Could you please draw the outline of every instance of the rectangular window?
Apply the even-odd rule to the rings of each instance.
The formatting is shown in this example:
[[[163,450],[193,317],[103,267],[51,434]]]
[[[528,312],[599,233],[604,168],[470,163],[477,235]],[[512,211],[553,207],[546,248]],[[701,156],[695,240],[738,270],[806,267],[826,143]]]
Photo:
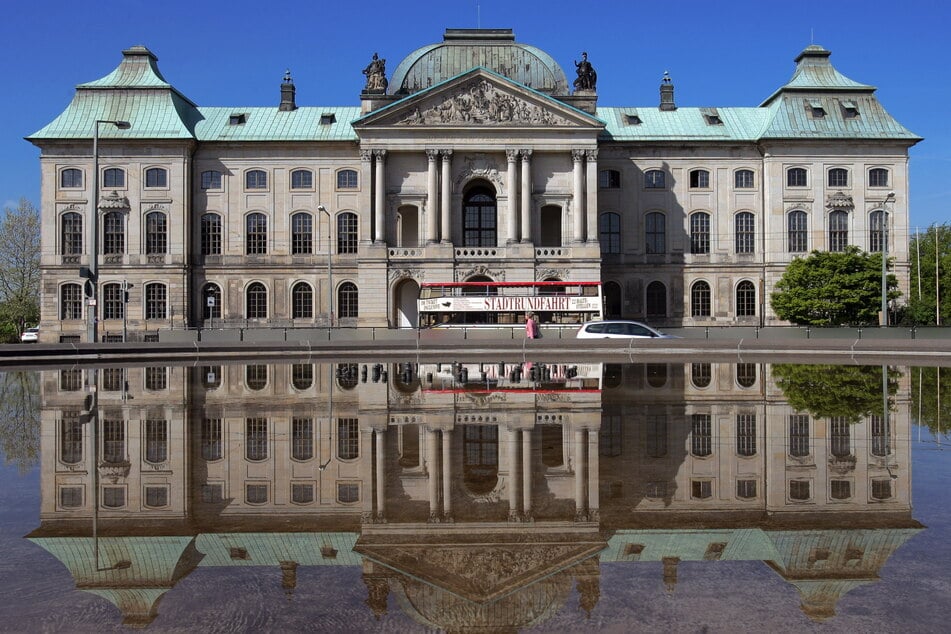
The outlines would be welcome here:
[[[166,420],[145,420],[146,442],[146,461],[153,464],[165,462],[168,458],[168,425]]]
[[[166,319],[167,313],[166,304],[167,306],[166,287],[162,284],[154,283],[146,285],[145,290],[146,301],[145,310],[145,318],[148,320],[159,320]]]
[[[292,483],[291,488],[291,498],[293,503],[300,504],[306,504],[314,501],[314,487],[312,483]]]
[[[358,419],[354,418],[338,418],[337,423],[337,431],[338,445],[337,450],[339,459],[344,460],[351,460],[359,457],[359,434]]]
[[[736,415],[737,454],[741,456],[755,456],[757,451],[756,442],[756,417],[755,413],[749,413]]]
[[[223,456],[222,427],[222,420],[219,418],[205,418],[202,423],[201,432],[201,455],[204,460],[209,461],[213,461],[220,460]]]
[[[693,480],[691,483],[691,497],[695,499],[708,499],[712,497],[712,481],[708,480]]]
[[[691,452],[694,456],[701,457],[711,456],[712,452],[712,426],[710,414],[692,414],[692,420],[691,443]]]
[[[737,480],[736,484],[737,488],[736,493],[737,497],[741,499],[751,499],[756,498],[757,492],[757,481],[745,479],[743,480]]]
[[[293,459],[302,461],[311,459],[314,455],[314,428],[313,419],[309,418],[302,418],[294,417],[292,420],[292,455]]]
[[[204,214],[201,218],[201,251],[202,255],[220,255],[222,251],[222,242],[221,217],[216,214]]]
[[[125,441],[125,426],[123,420],[111,419],[105,419],[102,421],[103,435],[103,462],[111,464],[116,464],[126,462]]]
[[[61,287],[61,318],[64,320],[77,320],[82,319],[82,290],[79,284],[66,284]]]
[[[668,435],[668,425],[666,415],[661,414],[659,415],[646,415],[646,447],[648,456],[654,458],[660,458],[666,456],[668,452],[668,447],[667,443]]]
[[[150,366],[145,368],[145,388],[148,390],[159,391],[167,389],[167,367],[156,367]]]
[[[266,418],[246,418],[246,459],[252,461],[259,461],[267,459],[268,455],[268,444],[267,440],[268,426],[268,422]]]
[[[810,441],[809,416],[801,414],[794,414],[789,416],[789,452],[790,456],[799,458],[809,456],[810,452]]]
[[[145,488],[146,495],[145,506],[153,508],[162,508],[168,506],[168,488],[163,486],[149,486]]]
[[[830,420],[830,429],[831,451],[832,455],[837,458],[844,458],[851,455],[850,429],[850,425],[847,418],[841,417],[832,417]]]

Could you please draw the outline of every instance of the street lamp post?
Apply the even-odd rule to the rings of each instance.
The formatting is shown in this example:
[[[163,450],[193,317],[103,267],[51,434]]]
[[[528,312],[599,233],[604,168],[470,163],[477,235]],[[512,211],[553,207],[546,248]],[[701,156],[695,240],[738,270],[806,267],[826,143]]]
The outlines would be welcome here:
[[[99,132],[100,124],[111,124],[121,130],[128,129],[132,127],[128,121],[118,120],[104,120],[98,119],[94,121],[93,132],[93,163],[92,178],[91,211],[89,216],[90,238],[89,264],[87,310],[87,342],[97,342],[98,301],[98,246],[99,186]]]
[[[316,207],[318,211],[327,215],[327,232],[328,242],[327,263],[328,285],[327,295],[328,297],[328,323],[329,327],[333,327],[334,312],[333,303],[333,289],[332,266],[332,215],[323,204]]]
[[[888,301],[887,296],[887,270],[888,248],[888,213],[887,204],[894,201],[895,197],[895,192],[889,192],[884,200],[882,204],[882,253],[881,276],[881,312],[880,325],[884,327],[888,327],[889,323],[887,308]]]

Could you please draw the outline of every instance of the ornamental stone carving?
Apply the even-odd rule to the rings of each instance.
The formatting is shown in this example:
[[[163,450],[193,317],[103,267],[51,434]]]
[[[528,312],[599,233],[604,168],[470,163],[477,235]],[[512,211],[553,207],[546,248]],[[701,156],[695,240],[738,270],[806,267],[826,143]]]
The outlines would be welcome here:
[[[442,101],[431,105],[425,104],[418,106],[397,123],[403,125],[460,125],[489,124],[505,126],[550,126],[567,125],[570,121],[536,104],[527,102],[499,89],[486,79],[479,79],[459,86]]]
[[[826,206],[830,209],[849,211],[855,208],[852,196],[846,194],[840,191],[839,191],[827,196]]]
[[[504,189],[504,183],[499,171],[496,161],[483,154],[478,154],[465,157],[461,170],[455,180],[454,183],[456,191],[461,191],[463,185],[469,181],[478,178],[487,180],[495,186],[497,194],[502,194]]]
[[[569,273],[567,268],[562,268],[558,269],[554,268],[546,268],[538,271],[538,279],[543,280],[563,280],[569,277]]]
[[[466,271],[458,271],[456,277],[456,281],[466,281],[473,277],[480,276],[489,278],[495,281],[505,281],[505,269],[492,270],[484,265],[478,265]]]
[[[388,275],[390,284],[405,280],[411,280],[416,282],[420,282],[424,279],[424,275],[422,269],[410,269],[406,268],[402,269],[394,269],[389,270]]]

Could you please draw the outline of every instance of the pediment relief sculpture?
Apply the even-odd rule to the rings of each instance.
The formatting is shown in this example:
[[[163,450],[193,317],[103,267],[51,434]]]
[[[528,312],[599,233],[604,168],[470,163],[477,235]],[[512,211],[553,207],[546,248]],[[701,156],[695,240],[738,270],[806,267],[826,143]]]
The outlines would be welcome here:
[[[840,191],[839,191],[827,196],[826,206],[831,209],[835,209],[850,210],[854,208],[853,197]]]
[[[527,125],[548,126],[562,126],[570,124],[568,119],[538,105],[528,102],[500,89],[485,79],[477,80],[460,86],[437,102],[420,104],[397,122],[401,125],[468,125],[487,124],[503,126],[523,126]]]

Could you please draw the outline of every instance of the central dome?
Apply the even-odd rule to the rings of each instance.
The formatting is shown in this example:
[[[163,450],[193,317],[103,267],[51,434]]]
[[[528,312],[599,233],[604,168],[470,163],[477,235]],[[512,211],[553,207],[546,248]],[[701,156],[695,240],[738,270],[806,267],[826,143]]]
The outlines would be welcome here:
[[[414,51],[399,63],[388,86],[391,95],[406,96],[442,82],[476,67],[483,67],[538,91],[554,96],[565,96],[569,94],[568,84],[564,71],[551,56],[535,47],[517,43],[512,29],[446,29],[443,42],[422,47]]]

